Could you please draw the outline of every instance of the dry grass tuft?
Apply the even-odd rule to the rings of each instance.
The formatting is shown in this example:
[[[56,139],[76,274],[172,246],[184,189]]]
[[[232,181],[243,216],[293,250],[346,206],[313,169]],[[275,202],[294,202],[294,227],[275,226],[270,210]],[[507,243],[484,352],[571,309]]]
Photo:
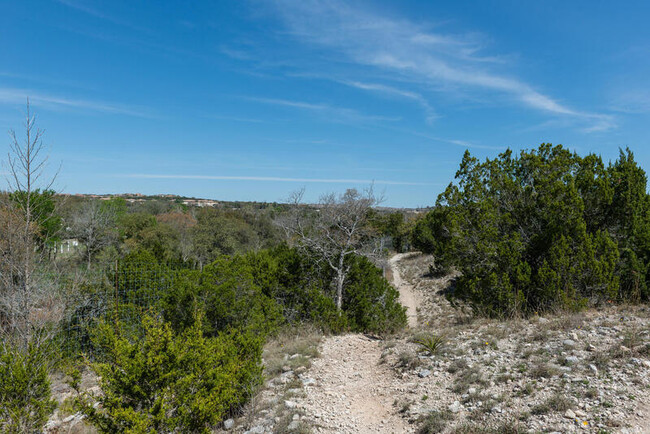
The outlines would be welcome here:
[[[322,337],[322,332],[311,326],[305,326],[287,329],[281,332],[266,344],[264,350],[263,357],[266,376],[273,377],[277,375],[287,368],[294,370],[301,367],[309,368],[312,359],[318,356],[318,346]]]

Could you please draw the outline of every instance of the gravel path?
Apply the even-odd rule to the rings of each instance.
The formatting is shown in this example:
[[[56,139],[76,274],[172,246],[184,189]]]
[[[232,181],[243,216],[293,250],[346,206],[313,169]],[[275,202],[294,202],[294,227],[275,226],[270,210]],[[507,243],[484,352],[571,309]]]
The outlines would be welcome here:
[[[315,385],[306,387],[306,397],[303,404],[305,413],[317,421],[316,432],[359,433],[407,433],[415,431],[398,413],[393,404],[399,390],[403,388],[403,382],[389,366],[379,363],[382,351],[379,341],[357,334],[334,336],[324,339],[319,350],[321,356],[314,361],[309,374],[315,381]],[[411,286],[402,279],[398,269],[395,264],[406,255],[397,255],[391,258],[390,263],[393,273],[393,282],[400,292],[400,302],[407,307],[409,327],[417,327],[417,297]]]
[[[381,353],[380,343],[361,335],[352,334],[341,336],[334,336],[324,340],[320,349],[321,357],[315,360],[309,373],[316,381],[314,386],[306,387],[306,397],[303,404],[306,414],[316,421],[315,432],[358,433],[406,433],[414,431],[402,418],[393,406],[396,390],[400,383],[395,374],[388,366],[378,364]]]
[[[395,265],[402,259],[413,255],[413,253],[401,253],[393,256],[389,261],[393,278],[393,285],[399,290],[400,296],[399,300],[401,304],[407,308],[407,317],[409,327],[413,328],[417,326],[418,322],[418,316],[417,309],[419,305],[419,298],[412,285],[402,278],[399,268]]]

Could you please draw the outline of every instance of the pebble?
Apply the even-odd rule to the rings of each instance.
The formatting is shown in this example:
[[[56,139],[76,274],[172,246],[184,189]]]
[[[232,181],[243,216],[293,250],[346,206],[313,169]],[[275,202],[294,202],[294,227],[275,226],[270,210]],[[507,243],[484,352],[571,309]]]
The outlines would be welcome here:
[[[566,362],[570,365],[573,365],[579,362],[579,358],[575,356],[568,356],[565,358]]]
[[[565,347],[569,348],[573,348],[576,346],[576,342],[575,341],[570,339],[567,339],[562,342]]]
[[[461,408],[461,405],[459,401],[454,401],[453,404],[449,405],[448,410],[453,413],[457,413],[460,412]]]

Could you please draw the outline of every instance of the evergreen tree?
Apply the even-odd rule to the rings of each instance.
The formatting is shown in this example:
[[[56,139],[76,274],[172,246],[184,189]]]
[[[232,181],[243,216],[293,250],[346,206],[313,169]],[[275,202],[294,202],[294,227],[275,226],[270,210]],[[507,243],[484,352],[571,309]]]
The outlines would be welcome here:
[[[528,313],[557,308],[575,309],[607,300],[647,300],[648,261],[650,257],[650,215],[645,172],[638,166],[630,150],[622,151],[617,161],[606,168],[598,155],[582,157],[561,146],[543,144],[538,148],[515,155],[511,149],[483,163],[466,152],[456,175],[457,182],[452,184],[439,196],[436,208],[415,225],[412,235],[414,246],[436,255],[437,265],[457,267],[460,272],[454,295],[467,300],[485,314],[498,316]]]

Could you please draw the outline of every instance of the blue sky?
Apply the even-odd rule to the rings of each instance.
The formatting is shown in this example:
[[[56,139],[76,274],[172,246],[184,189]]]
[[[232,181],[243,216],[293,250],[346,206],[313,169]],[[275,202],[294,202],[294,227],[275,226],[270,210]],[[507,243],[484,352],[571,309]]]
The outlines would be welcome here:
[[[438,193],[452,180],[465,148],[478,157],[494,156],[507,148],[529,148],[544,142],[561,143],[581,153],[596,152],[607,160],[616,159],[619,147],[629,146],[645,169],[650,169],[650,39],[648,2],[562,1],[525,2],[519,1],[377,1],[357,2],[301,0],[173,2],[107,0],[5,1],[0,16],[0,130],[20,129],[26,96],[30,98],[54,167],[62,166],[56,187],[67,193],[170,193],[218,199],[279,201],[303,186],[309,201],[316,201],[321,193],[368,186],[373,180],[388,206],[432,206]],[[6,155],[10,138],[0,141],[0,151]]]

